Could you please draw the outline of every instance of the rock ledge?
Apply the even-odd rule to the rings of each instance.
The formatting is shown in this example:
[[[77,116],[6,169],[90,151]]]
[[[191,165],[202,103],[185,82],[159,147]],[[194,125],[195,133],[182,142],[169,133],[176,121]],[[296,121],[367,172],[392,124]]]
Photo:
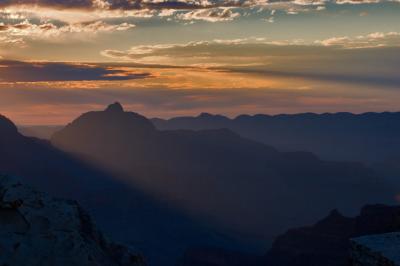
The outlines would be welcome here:
[[[0,265],[11,265],[16,266],[23,265],[40,266],[55,265],[59,266],[68,265],[90,266],[94,265],[121,266],[140,266],[145,265],[142,257],[129,248],[109,241],[95,227],[90,217],[75,201],[71,201],[53,198],[44,193],[39,192],[18,182],[15,178],[0,176]]]

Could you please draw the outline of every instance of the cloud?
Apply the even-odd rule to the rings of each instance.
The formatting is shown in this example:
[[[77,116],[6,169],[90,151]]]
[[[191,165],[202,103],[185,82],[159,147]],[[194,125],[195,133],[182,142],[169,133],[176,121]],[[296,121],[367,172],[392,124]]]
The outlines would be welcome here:
[[[258,75],[302,78],[347,83],[372,84],[379,86],[396,87],[400,84],[400,78],[394,70],[400,68],[400,33],[374,33],[353,38],[331,38],[323,41],[313,42],[307,42],[299,40],[289,41],[272,42],[262,38],[254,38],[230,40],[220,40],[196,42],[181,44],[145,45],[135,46],[126,51],[114,50],[104,50],[101,55],[117,60],[146,64],[157,64],[209,68],[221,71],[238,72]]]
[[[58,37],[63,34],[70,33],[77,33],[94,34],[99,32],[122,31],[130,29],[135,27],[135,25],[127,23],[124,23],[113,25],[100,21],[97,21],[89,23],[80,23],[58,26],[52,23],[44,23],[38,24],[32,23],[27,20],[18,23],[12,24],[8,24],[0,23],[0,33],[4,34],[4,33],[15,36],[34,36],[38,37],[41,36],[45,38],[54,37]]]
[[[240,16],[240,13],[236,12],[233,12],[231,9],[227,8],[222,8],[214,9],[216,8],[212,9],[201,9],[184,13],[178,14],[175,18],[182,20],[202,20],[210,22],[230,21]]]
[[[23,46],[25,43],[23,39],[19,37],[5,36],[1,36],[1,33],[0,35],[0,46],[8,46],[10,47],[15,46]]]
[[[60,9],[69,8],[73,9],[82,8],[92,8],[97,1],[87,0],[4,0],[0,2],[0,7],[21,6],[45,6],[52,7],[56,9]]]
[[[323,40],[315,42],[325,46],[334,46],[349,49],[374,48],[375,47],[400,47],[400,32],[390,32],[386,33],[380,32],[376,32],[366,35],[362,35],[354,37],[336,37],[330,38]]]
[[[283,4],[289,4],[301,6],[320,6],[328,3],[335,4],[368,4],[384,2],[396,2],[397,0],[390,1],[386,0],[22,0],[5,0],[0,3],[0,7],[25,6],[29,6],[50,7],[56,9],[81,9],[92,10],[96,9],[105,10],[134,10],[153,9],[157,10],[164,9],[187,10],[192,9],[225,8],[235,8],[239,7],[248,8],[268,6]]]
[[[149,77],[150,73],[135,73],[114,68],[97,65],[81,64],[56,63],[38,62],[28,62],[14,61],[0,60],[0,82],[18,82],[69,81],[84,81],[91,80],[95,81],[100,80],[108,81],[119,80],[123,80],[140,79]]]
[[[318,112],[335,111],[350,111],[354,112],[396,110],[398,105],[400,79],[397,72],[400,66],[400,48],[392,47],[357,49],[344,49],[331,46],[314,45],[266,44],[266,40],[245,39],[193,43],[186,48],[173,45],[136,47],[135,54],[150,56],[155,52],[161,56],[167,54],[183,63],[185,55],[196,54],[201,60],[208,55],[208,67],[189,67],[151,66],[127,63],[79,64],[36,62],[0,61],[0,112],[23,124],[53,124],[66,123],[83,112],[95,109],[102,109],[104,105],[117,100],[127,105],[127,109],[137,111],[150,116],[171,116],[196,114],[204,111],[232,115],[243,113],[286,113],[312,111]],[[222,66],[212,67],[212,62],[229,63]],[[233,59],[236,64],[229,64]]]
[[[109,49],[101,52],[102,55],[110,58],[148,64],[152,63],[172,65],[188,65],[193,66],[210,63],[214,64],[223,64],[227,63],[231,64],[239,63],[244,59],[248,58],[259,57],[261,52],[265,54],[268,50],[264,49],[278,49],[282,45],[298,45],[299,43],[295,41],[291,42],[270,42],[263,38],[244,38],[242,39],[201,41],[178,44],[168,44],[142,45],[134,46],[125,51]],[[233,60],[235,58],[238,60]]]
[[[297,14],[301,12],[319,11],[324,10],[326,5],[373,4],[387,2],[399,2],[397,1],[375,0],[262,0],[23,0],[5,0],[0,2],[0,9],[3,13],[3,17],[38,18],[49,18],[66,22],[84,22],[110,18],[145,17],[161,16],[160,17],[170,16],[176,19],[191,20],[202,20],[213,22],[231,20],[239,17],[240,11],[245,9],[251,12],[262,9],[277,10],[283,10],[290,14]]]
[[[223,40],[202,41],[174,44],[136,45],[125,51],[109,49],[101,52],[102,55],[110,58],[135,62],[138,63],[154,63],[174,65],[194,65],[208,62],[233,65],[248,60],[248,63],[254,64],[272,57],[297,56],[302,56],[317,55],[322,52],[336,54],[338,49],[356,49],[369,48],[400,47],[400,32],[376,32],[366,35],[362,35],[354,37],[334,37],[323,40],[311,42],[307,42],[303,40],[293,40],[271,41],[265,38],[255,38],[255,37],[239,39]]]
[[[0,21],[0,34],[1,46],[13,44],[22,47],[26,46],[27,40],[46,40],[52,42],[60,42],[75,39],[88,40],[88,38],[92,37],[99,33],[121,31],[129,30],[135,27],[135,25],[129,23],[109,24],[101,21],[97,21],[88,23],[78,23],[62,25],[57,25],[50,22],[38,23],[40,24],[33,23],[28,20],[24,20],[24,21],[12,24],[6,24]]]
[[[384,0],[336,0],[336,3],[339,4],[366,4],[377,3],[384,2]]]

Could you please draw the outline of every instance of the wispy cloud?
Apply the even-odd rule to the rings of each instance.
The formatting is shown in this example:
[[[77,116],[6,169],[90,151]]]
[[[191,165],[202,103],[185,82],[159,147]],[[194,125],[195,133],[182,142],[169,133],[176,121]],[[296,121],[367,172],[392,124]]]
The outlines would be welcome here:
[[[241,113],[288,113],[312,111],[316,112],[337,111],[350,111],[355,112],[393,110],[397,110],[400,93],[398,86],[400,80],[396,70],[400,67],[399,48],[390,51],[385,48],[361,49],[352,50],[329,47],[276,45],[268,47],[264,44],[253,50],[242,40],[219,41],[218,46],[226,55],[249,50],[241,59],[247,62],[251,58],[264,57],[264,61],[260,61],[255,65],[228,65],[216,67],[176,67],[132,64],[128,63],[78,64],[34,62],[0,61],[0,112],[23,124],[61,124],[69,121],[83,112],[95,109],[102,109],[104,105],[117,100],[123,102],[129,109],[137,111],[149,116],[161,116],[166,117],[195,114],[206,111],[234,116]],[[225,51],[227,47],[234,47],[241,49]],[[143,50],[136,53],[151,53]]]
[[[232,11],[232,9],[228,8],[219,8],[215,9],[201,9],[179,14],[175,17],[178,19],[183,20],[187,20],[191,21],[196,20],[201,20],[211,22],[213,22],[230,21],[240,16],[240,13]]]
[[[319,41],[316,41],[316,43],[326,46],[333,46],[350,49],[374,48],[375,47],[400,47],[400,32],[390,32],[386,33],[380,32],[376,32],[366,35],[361,35],[354,37],[346,37],[348,36],[340,37],[334,37]]]
[[[6,0],[0,2],[0,38],[3,46],[10,45],[29,46],[29,40],[66,41],[75,39],[86,40],[91,36],[101,33],[111,33],[131,29],[135,26],[132,20],[139,18],[150,18],[167,19],[162,21],[177,21],[186,24],[191,24],[198,21],[213,22],[226,22],[257,14],[261,11],[266,11],[268,15],[264,20],[272,23],[278,20],[277,13],[281,16],[282,14],[293,15],[306,12],[319,12],[325,10],[327,6],[338,5],[342,6],[364,4],[375,4],[399,1],[369,0],[247,0],[121,0]]]
[[[400,47],[400,32],[376,32],[366,35],[362,35],[354,37],[335,37],[314,41],[305,41],[300,39],[290,40],[269,40],[263,37],[258,38],[254,37],[249,38],[205,41],[200,41],[176,44],[136,45],[125,51],[108,49],[101,52],[102,55],[110,58],[135,62],[140,63],[156,63],[151,61],[156,59],[158,63],[163,63],[171,65],[194,65],[202,63],[223,64],[227,62],[231,65],[240,62],[244,63],[247,58],[248,64],[254,64],[262,62],[269,58],[275,57],[308,55],[310,54],[317,55],[322,52],[335,54],[340,49],[356,49],[371,48]]]
[[[322,41],[306,42],[301,40],[285,41],[269,41],[263,38],[253,38],[230,40],[220,40],[197,42],[182,44],[148,45],[133,46],[128,51],[110,50],[104,50],[102,54],[115,60],[123,60],[138,63],[156,63],[160,64],[211,68],[260,75],[304,78],[318,80],[325,80],[348,83],[373,84],[380,86],[388,86],[395,87],[400,83],[400,79],[395,71],[400,65],[400,34],[393,32],[388,33],[374,33],[364,36],[360,36],[353,38],[330,38]]]
[[[150,73],[128,71],[121,69],[117,69],[110,66],[104,66],[89,64],[52,63],[42,62],[30,62],[12,61],[0,60],[0,82],[30,82],[53,81],[77,81],[110,80],[108,81],[117,80],[125,80],[145,78],[150,76]]]
[[[31,17],[48,18],[71,22],[84,21],[92,21],[95,19],[133,17],[173,16],[176,19],[189,20],[187,19],[203,20],[212,22],[219,21],[223,21],[239,17],[238,10],[255,10],[259,9],[280,10],[284,10],[289,14],[296,14],[300,12],[318,11],[323,10],[327,4],[335,5],[366,4],[374,4],[382,2],[395,2],[397,1],[375,0],[275,0],[271,1],[267,0],[132,0],[65,0],[61,1],[57,0],[29,0],[25,1],[13,0],[7,0],[0,3],[0,9],[3,13],[3,16],[14,17],[22,17],[27,18]]]
[[[50,22],[38,23],[33,23],[27,20],[26,20],[12,24],[10,23],[6,24],[0,21],[0,36],[3,40],[3,44],[16,44],[20,46],[26,46],[26,39],[35,40],[39,39],[54,42],[67,41],[67,39],[75,38],[86,39],[99,33],[106,32],[123,31],[131,29],[135,27],[135,25],[129,23],[109,24],[101,21],[97,21],[88,23],[78,23],[62,25],[58,25]]]
[[[120,10],[165,9],[174,9],[179,10],[196,9],[235,7],[258,7],[282,4],[290,4],[302,6],[319,6],[327,4],[367,4],[383,2],[399,2],[396,0],[316,0],[235,0],[61,0],[63,1],[57,0],[5,0],[0,3],[0,7],[23,6],[31,6],[50,7],[56,9],[76,9],[95,10],[99,9],[110,10]]]

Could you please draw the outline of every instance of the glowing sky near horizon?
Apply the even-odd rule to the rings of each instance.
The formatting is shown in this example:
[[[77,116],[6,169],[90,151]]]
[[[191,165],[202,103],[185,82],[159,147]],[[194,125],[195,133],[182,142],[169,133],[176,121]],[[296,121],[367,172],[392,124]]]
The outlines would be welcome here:
[[[400,100],[400,1],[367,0],[194,0],[7,0],[0,3],[0,112],[20,124],[64,124],[83,112],[101,108],[111,102],[120,101],[129,109],[151,117],[168,117],[209,112],[233,116],[243,113],[261,113],[336,112],[398,111]]]

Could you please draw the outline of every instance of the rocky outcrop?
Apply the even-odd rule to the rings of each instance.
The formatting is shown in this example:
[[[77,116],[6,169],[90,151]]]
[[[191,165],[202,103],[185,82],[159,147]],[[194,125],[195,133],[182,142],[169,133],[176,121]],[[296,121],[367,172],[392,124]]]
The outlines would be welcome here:
[[[17,266],[21,265],[43,266],[52,265],[63,266],[72,265],[87,266],[96,265],[119,266],[144,266],[143,258],[131,249],[121,245],[110,242],[95,227],[90,217],[76,202],[53,198],[18,182],[15,178],[0,176],[0,265],[10,265]]]
[[[268,253],[265,259],[264,265],[273,266],[316,266],[320,265],[331,266],[347,266],[349,261],[350,239],[355,237],[374,234],[378,234],[397,231],[400,231],[400,207],[396,206],[374,205],[367,205],[361,210],[360,215],[354,218],[345,217],[336,211],[332,211],[330,215],[321,221],[312,226],[295,229],[290,230],[276,239],[271,249]],[[368,265],[376,265],[374,264],[365,264]]]
[[[393,266],[400,265],[400,257],[399,253],[400,249],[400,233],[396,232],[384,234],[373,235],[355,238],[350,241],[351,248],[350,251],[350,266]]]

